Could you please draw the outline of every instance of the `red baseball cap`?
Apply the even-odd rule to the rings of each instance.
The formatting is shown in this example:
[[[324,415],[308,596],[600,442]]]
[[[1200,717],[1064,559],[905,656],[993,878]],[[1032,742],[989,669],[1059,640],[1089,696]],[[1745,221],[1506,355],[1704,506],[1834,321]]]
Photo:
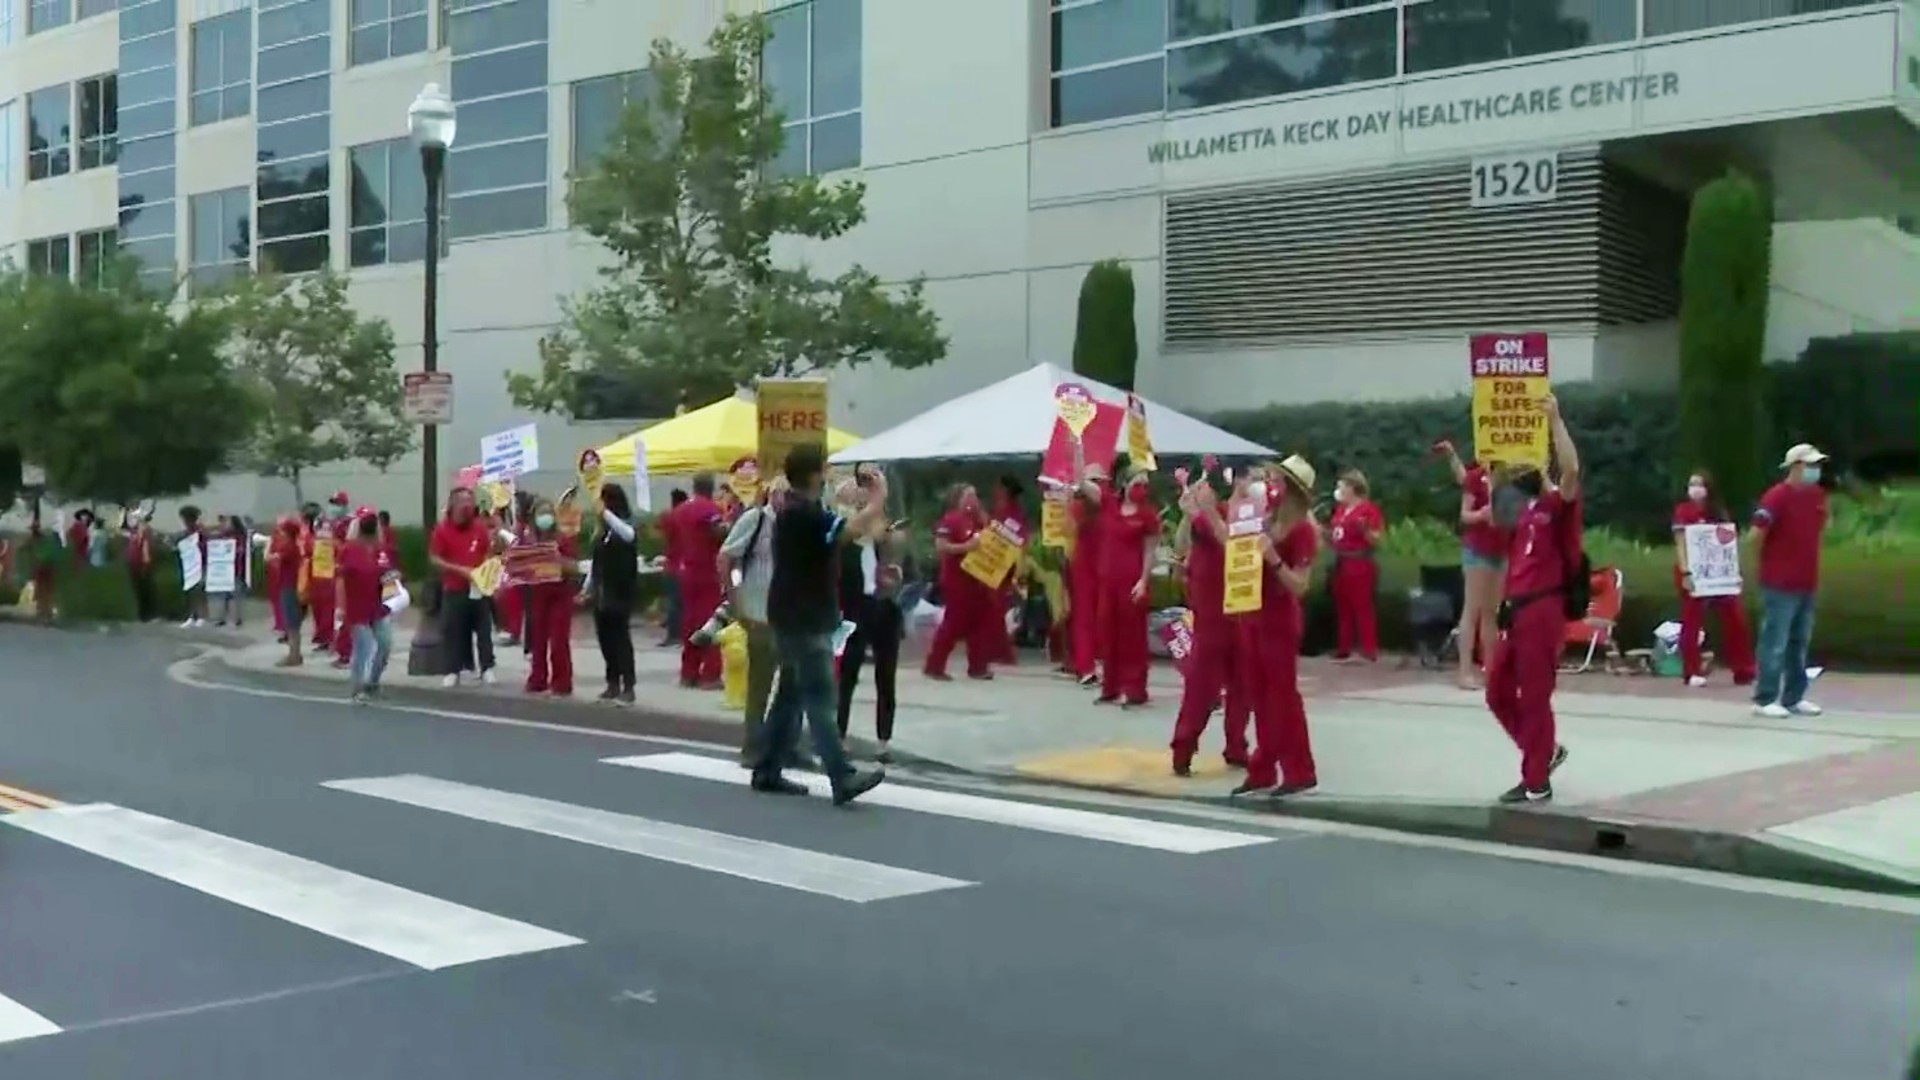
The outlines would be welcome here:
[[[337,492],[331,497],[329,501],[331,505],[346,506],[351,502],[348,493],[343,490]]]

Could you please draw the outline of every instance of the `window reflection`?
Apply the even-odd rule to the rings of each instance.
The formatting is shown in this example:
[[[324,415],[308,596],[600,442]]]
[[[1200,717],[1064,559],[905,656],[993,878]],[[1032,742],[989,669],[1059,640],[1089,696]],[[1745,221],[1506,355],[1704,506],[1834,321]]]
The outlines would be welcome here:
[[[1633,40],[1636,32],[1637,14],[1633,5],[1613,0],[1433,0],[1406,9],[1406,71],[1416,73]]]
[[[1384,10],[1276,29],[1167,51],[1169,109],[1187,109],[1287,94],[1392,77],[1397,71],[1397,12]]]
[[[761,80],[785,122],[783,148],[769,167],[774,175],[816,174],[859,166],[861,159],[859,110],[862,104],[861,60],[862,38],[860,0],[809,0],[773,11],[768,18],[769,37],[761,57]],[[814,130],[823,123],[833,124],[826,132]]]

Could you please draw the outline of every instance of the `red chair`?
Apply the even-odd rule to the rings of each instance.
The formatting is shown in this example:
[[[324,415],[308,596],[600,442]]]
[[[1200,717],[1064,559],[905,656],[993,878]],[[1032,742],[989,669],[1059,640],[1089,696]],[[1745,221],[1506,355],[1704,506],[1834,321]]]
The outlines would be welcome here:
[[[1578,652],[1584,648],[1584,656],[1577,664],[1563,663],[1560,670],[1565,673],[1580,673],[1592,670],[1596,658],[1614,662],[1621,658],[1621,651],[1616,639],[1617,624],[1624,604],[1624,575],[1618,568],[1604,567],[1594,571],[1590,581],[1591,595],[1586,617],[1569,621],[1566,626],[1563,652]]]

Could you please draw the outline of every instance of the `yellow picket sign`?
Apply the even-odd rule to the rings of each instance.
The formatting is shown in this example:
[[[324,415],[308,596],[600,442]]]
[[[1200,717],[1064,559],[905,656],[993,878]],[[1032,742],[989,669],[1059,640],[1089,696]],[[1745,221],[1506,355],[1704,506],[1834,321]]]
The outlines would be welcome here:
[[[1263,603],[1263,559],[1260,541],[1265,522],[1252,505],[1232,505],[1228,512],[1228,538],[1225,548],[1223,611],[1228,614],[1243,614],[1259,611]]]
[[[1069,509],[1065,500],[1049,498],[1043,501],[1041,509],[1041,541],[1043,546],[1060,549],[1071,555],[1074,538]]]
[[[979,544],[962,559],[961,569],[990,588],[997,589],[1017,567],[1022,553],[1023,545],[1003,524],[995,522],[979,534]]]
[[[315,580],[331,580],[335,575],[336,541],[329,538],[316,538],[313,542],[310,577]]]
[[[473,569],[470,576],[470,581],[475,592],[482,596],[490,597],[499,589],[504,576],[504,566],[500,558],[494,557],[486,560]]]
[[[1130,467],[1151,472],[1157,470],[1157,459],[1152,447],[1148,426],[1144,401],[1135,395],[1129,393],[1127,406],[1126,435]]]

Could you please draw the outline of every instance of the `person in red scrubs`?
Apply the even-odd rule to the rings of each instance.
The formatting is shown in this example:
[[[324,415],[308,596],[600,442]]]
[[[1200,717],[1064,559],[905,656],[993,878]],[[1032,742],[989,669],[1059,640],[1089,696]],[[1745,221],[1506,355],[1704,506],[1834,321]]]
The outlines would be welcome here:
[[[941,681],[951,680],[946,668],[955,646],[965,642],[968,677],[976,679],[991,679],[990,658],[994,648],[992,616],[993,592],[961,567],[966,555],[977,547],[985,518],[976,490],[971,485],[957,485],[949,495],[948,509],[936,526],[934,536],[936,552],[940,559],[938,582],[944,610],[922,669],[926,677]]]
[[[354,703],[363,703],[378,694],[392,644],[384,591],[388,576],[395,569],[386,561],[380,540],[377,518],[370,513],[354,518],[347,529],[348,539],[341,544],[336,576],[341,624],[352,637],[355,661],[351,666],[350,684]]]
[[[1350,469],[1338,477],[1335,496],[1336,504],[1328,528],[1328,537],[1336,559],[1331,583],[1337,623],[1337,647],[1332,659],[1336,662],[1351,662],[1355,648],[1366,662],[1377,662],[1379,653],[1375,602],[1379,579],[1377,546],[1387,526],[1382,510],[1369,499],[1369,488],[1363,473]]]
[[[517,578],[524,572],[528,576],[527,601],[530,672],[524,689],[529,693],[550,693],[558,698],[573,694],[573,669],[571,649],[571,628],[574,599],[578,589],[578,550],[575,538],[559,533],[554,505],[542,499],[533,506],[532,519],[505,557]],[[553,558],[526,564],[524,571],[516,565],[515,551],[552,544]]]
[[[1304,703],[1298,687],[1298,661],[1305,625],[1303,598],[1309,589],[1320,533],[1310,514],[1316,475],[1310,464],[1295,454],[1272,468],[1261,470],[1251,493],[1257,503],[1265,501],[1273,508],[1261,541],[1262,560],[1261,605],[1255,616],[1243,624],[1243,647],[1252,658],[1248,667],[1257,744],[1249,762],[1246,779],[1232,791],[1235,796],[1264,791],[1277,798],[1303,793],[1318,785]]]
[[[309,605],[314,621],[312,644],[316,651],[324,653],[334,651],[338,630],[335,619],[338,599],[338,585],[329,566],[337,561],[349,535],[350,522],[348,517],[349,497],[345,491],[334,493],[328,503],[324,518],[313,523],[313,539],[314,557],[309,570]]]
[[[1498,637],[1497,615],[1506,573],[1506,558],[1511,536],[1495,515],[1495,494],[1505,488],[1504,470],[1491,469],[1479,462],[1468,463],[1462,460],[1451,443],[1442,439],[1433,449],[1446,458],[1461,492],[1459,519],[1461,525],[1463,589],[1458,632],[1459,666],[1457,680],[1461,690],[1480,691],[1479,676]]]
[[[990,636],[992,647],[991,663],[1014,666],[1018,661],[1011,630],[1006,624],[1005,613],[1011,606],[1016,589],[1014,580],[1020,576],[1017,568],[1014,573],[1010,573],[994,595],[991,613],[998,616],[983,632]],[[1000,522],[1027,541],[1029,551],[1032,547],[1027,518],[1022,502],[1025,489],[1017,478],[1009,475],[999,478],[989,516],[992,521]]]
[[[1112,489],[1104,469],[1098,465],[1083,465],[1079,471],[1080,479],[1069,505],[1076,538],[1066,580],[1070,603],[1069,626],[1072,665],[1080,686],[1091,687],[1099,681],[1099,666],[1105,659],[1107,651],[1100,611],[1100,587],[1104,540],[1103,504],[1112,501]]]
[[[1712,477],[1706,469],[1697,469],[1689,478],[1686,500],[1674,507],[1672,522],[1676,552],[1674,582],[1681,601],[1680,651],[1685,682],[1693,688],[1707,685],[1703,671],[1702,650],[1705,616],[1712,612],[1719,620],[1722,639],[1721,657],[1732,672],[1736,685],[1751,685],[1756,679],[1756,656],[1740,595],[1695,597],[1684,532],[1689,526],[1707,524],[1722,525],[1737,534],[1737,526],[1712,488]]]
[[[1559,477],[1557,486],[1549,487],[1540,468],[1514,466],[1512,484],[1528,501],[1512,533],[1499,638],[1488,666],[1486,696],[1488,707],[1521,752],[1521,782],[1498,797],[1501,803],[1543,802],[1552,798],[1550,775],[1567,759],[1567,747],[1558,743],[1552,701],[1566,631],[1565,594],[1570,575],[1578,573],[1582,530],[1581,473],[1576,449],[1552,394],[1541,398],[1540,408],[1547,415]]]
[[[727,529],[719,506],[714,500],[714,477],[704,474],[694,479],[690,498],[670,512],[669,526],[677,546],[679,580],[682,599],[682,649],[680,671],[681,686],[716,690],[720,685],[722,662],[718,645],[696,645],[691,638],[710,619],[724,598],[718,571],[718,553]]]
[[[65,543],[76,566],[84,567],[88,565],[88,557],[92,536],[94,517],[92,510],[82,509],[76,511],[72,521],[65,531]]]
[[[1148,486],[1149,473],[1134,469],[1119,497],[1103,499],[1099,602],[1099,616],[1107,648],[1098,703],[1146,704],[1149,657],[1147,639],[1150,602],[1150,575],[1160,536],[1160,519]]]
[[[288,653],[277,662],[277,666],[296,667],[303,664],[300,634],[302,617],[301,570],[305,554],[302,524],[296,516],[288,515],[281,518],[269,539],[266,556],[271,598],[275,613],[275,624],[280,633],[280,640],[288,646]]]
[[[1173,772],[1188,777],[1201,735],[1224,694],[1226,748],[1224,756],[1229,767],[1244,768],[1249,760],[1247,735],[1250,716],[1244,684],[1245,666],[1238,655],[1239,619],[1224,611],[1226,521],[1220,512],[1213,488],[1203,478],[1183,493],[1180,503],[1190,537],[1187,563],[1186,598],[1193,617],[1192,649],[1172,740]],[[1236,485],[1243,496],[1250,481],[1243,479]]]
[[[492,599],[495,615],[495,628],[499,634],[499,646],[506,647],[521,645],[524,636],[527,611],[526,586],[508,582],[498,590]],[[496,537],[503,539],[502,533],[509,534],[514,542],[522,539],[531,526],[533,499],[531,492],[521,491],[515,493],[510,506],[502,509],[503,519],[489,525]]]

